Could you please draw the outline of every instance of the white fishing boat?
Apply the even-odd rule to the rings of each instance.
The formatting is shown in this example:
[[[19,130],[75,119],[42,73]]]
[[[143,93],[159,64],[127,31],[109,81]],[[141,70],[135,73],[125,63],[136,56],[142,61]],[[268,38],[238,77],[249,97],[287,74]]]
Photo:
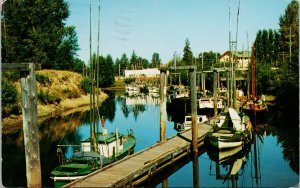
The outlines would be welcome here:
[[[219,149],[219,150],[231,148],[240,146],[244,144],[249,139],[250,135],[250,131],[247,128],[247,124],[248,126],[250,122],[248,118],[243,115],[242,119],[235,109],[231,108],[228,108],[228,112],[219,114],[219,121],[214,124],[213,130],[209,131],[207,137],[209,144],[214,147]]]
[[[213,109],[214,107],[214,102],[213,98],[200,98],[199,100],[198,98],[199,107],[200,109],[207,108]],[[223,109],[224,107],[222,99],[217,99],[217,108],[219,109]]]
[[[180,131],[182,130],[186,130],[191,128],[192,126],[192,119],[191,115],[186,115],[183,123],[175,123],[175,129]],[[200,124],[204,123],[204,122],[208,121],[208,119],[206,115],[197,115],[197,125]]]

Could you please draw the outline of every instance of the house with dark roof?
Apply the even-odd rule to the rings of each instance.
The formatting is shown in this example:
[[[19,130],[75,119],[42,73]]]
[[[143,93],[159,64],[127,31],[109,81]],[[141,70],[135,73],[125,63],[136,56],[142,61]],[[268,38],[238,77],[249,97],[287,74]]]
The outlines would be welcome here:
[[[251,60],[251,51],[232,51],[232,61],[236,63],[236,67],[239,68],[248,68],[248,65]],[[229,61],[230,56],[230,52],[228,51],[227,51],[221,55],[220,58],[220,62],[223,62],[228,63]]]

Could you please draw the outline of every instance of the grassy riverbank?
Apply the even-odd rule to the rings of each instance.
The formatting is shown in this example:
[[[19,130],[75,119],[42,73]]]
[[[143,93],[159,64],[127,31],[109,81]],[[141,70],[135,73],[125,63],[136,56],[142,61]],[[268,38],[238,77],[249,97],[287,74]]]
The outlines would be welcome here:
[[[75,112],[81,112],[89,110],[90,96],[81,89],[80,84],[83,78],[80,74],[73,72],[68,71],[52,70],[41,70],[36,72],[37,76],[37,87],[38,103],[37,107],[38,111],[38,120],[39,124],[46,119],[51,118],[49,117],[59,116],[63,117]],[[21,113],[18,115],[10,115],[2,119],[2,133],[7,134],[15,132],[22,129],[22,117]],[[19,105],[21,108],[21,95],[20,82],[15,82],[19,95]],[[104,92],[100,92],[99,99],[99,103],[102,103],[108,96]],[[38,79],[38,77],[42,78],[44,79]]]

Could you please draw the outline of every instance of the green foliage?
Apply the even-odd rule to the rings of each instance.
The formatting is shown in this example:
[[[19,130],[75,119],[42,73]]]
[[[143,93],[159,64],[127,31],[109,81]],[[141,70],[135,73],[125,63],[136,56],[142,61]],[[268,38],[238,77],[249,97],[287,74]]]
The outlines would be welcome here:
[[[3,3],[2,11],[4,16],[1,20],[3,24],[2,46],[2,61],[5,63],[42,63],[42,68],[53,69],[66,69],[71,70],[74,66],[76,53],[78,50],[77,38],[74,26],[65,26],[65,22],[69,15],[69,8],[68,3],[63,0],[54,0],[48,1],[42,0],[28,1],[22,1],[8,0]]]
[[[61,100],[61,98],[59,98],[59,97],[52,94],[48,91],[45,92],[41,89],[37,96],[38,97],[38,101],[39,100],[44,104],[55,104],[55,103],[59,104]]]
[[[272,65],[268,64],[259,64],[257,68],[257,93],[260,94],[272,94],[275,90],[276,84],[277,86],[276,77],[276,70],[273,70],[271,69]]]
[[[270,30],[272,29],[267,30],[266,29],[262,30],[259,30],[257,33],[254,45],[255,49],[255,58],[257,63],[266,63],[274,65],[276,65],[279,57],[280,48],[280,44],[279,39],[280,41],[280,36],[276,30]]]
[[[186,39],[185,44],[185,46],[183,50],[183,60],[182,58],[184,65],[192,65],[193,63],[193,54],[190,47],[190,43],[188,39]]]
[[[68,98],[72,98],[70,99],[75,98],[79,98],[80,97],[80,93],[79,92],[75,90],[71,90],[68,88],[64,88],[62,92],[64,97]]]
[[[10,114],[19,114],[21,110],[20,111],[20,107],[18,104],[18,92],[15,85],[11,82],[6,79],[7,78],[2,78],[1,85],[2,83],[1,91],[2,109],[2,117],[5,117]]]
[[[129,68],[134,69],[134,67],[137,62],[137,58],[138,58],[135,52],[136,51],[133,51],[130,59],[130,65],[131,67]]]
[[[125,78],[124,81],[124,83],[128,85],[129,84],[133,83],[135,80],[135,78]]]
[[[48,85],[46,84],[51,85],[51,82],[48,76],[41,74],[36,74],[36,79],[42,86],[46,86]]]
[[[90,91],[90,85],[91,83],[89,78],[83,78],[80,84],[80,87],[85,93],[89,93]]]
[[[158,53],[154,52],[156,53],[153,53],[151,62],[150,67],[153,68],[159,68],[161,63],[161,60]]]
[[[279,18],[279,24],[280,28],[279,31],[281,35],[282,45],[282,51],[287,52],[289,52],[290,42],[289,44],[290,38],[291,35],[291,42],[292,58],[291,56],[292,62],[296,65],[292,65],[298,70],[299,54],[299,5],[298,1],[294,0],[292,0],[285,10],[285,14],[283,15]]]
[[[219,64],[216,64],[216,54],[217,56],[217,60],[219,56],[220,58],[220,54],[218,53],[212,52],[214,51],[211,51],[207,52],[199,53],[198,58],[196,62],[196,63],[198,70],[202,70],[202,54],[203,56],[203,70],[210,70],[214,67],[224,67],[224,65],[223,63]]]

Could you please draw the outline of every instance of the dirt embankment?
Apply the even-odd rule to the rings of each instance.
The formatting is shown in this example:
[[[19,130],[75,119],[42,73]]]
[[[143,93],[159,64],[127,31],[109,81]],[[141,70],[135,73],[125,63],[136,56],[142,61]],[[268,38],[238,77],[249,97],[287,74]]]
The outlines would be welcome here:
[[[58,116],[63,117],[75,112],[83,112],[89,110],[90,105],[90,98],[89,94],[85,94],[80,87],[81,80],[83,79],[82,75],[77,73],[68,71],[52,70],[40,70],[35,73],[41,75],[46,76],[50,81],[42,84],[37,81],[37,94],[39,97],[42,91],[46,96],[58,99],[57,101],[51,104],[48,102],[42,102],[38,98],[38,121],[39,123],[51,117]],[[22,115],[11,115],[3,119],[2,120],[2,134],[8,134],[17,131],[22,128]],[[108,96],[104,92],[100,92],[99,97],[99,103],[102,103]],[[20,95],[21,95],[20,82],[16,82],[17,89]],[[21,104],[21,97],[20,98],[20,106]]]

